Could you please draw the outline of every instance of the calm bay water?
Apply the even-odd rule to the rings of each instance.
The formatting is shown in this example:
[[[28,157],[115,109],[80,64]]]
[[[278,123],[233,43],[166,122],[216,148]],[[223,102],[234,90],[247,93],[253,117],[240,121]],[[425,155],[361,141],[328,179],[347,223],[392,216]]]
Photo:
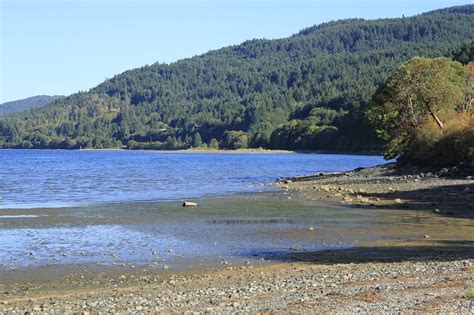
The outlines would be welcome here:
[[[64,151],[30,150],[2,150],[0,154],[0,209],[15,208],[63,207],[115,202],[172,200],[246,192],[253,192],[268,188],[260,185],[271,182],[280,177],[309,174],[324,171],[340,171],[380,164],[385,161],[379,156],[330,155],[314,154],[236,154],[196,153],[192,154],[126,151]]]
[[[319,154],[266,154],[176,153],[113,151],[58,151],[0,150],[0,238],[0,272],[35,267],[65,265],[91,265],[148,266],[154,268],[186,268],[192,266],[215,265],[223,261],[242,263],[249,260],[258,263],[260,258],[294,249],[309,250],[352,247],[360,240],[374,240],[382,238],[377,229],[383,230],[388,221],[376,212],[326,203],[316,200],[294,198],[290,200],[285,194],[267,185],[280,177],[309,174],[324,171],[340,171],[384,163],[380,156],[323,155]],[[198,208],[181,208],[181,199],[198,200]],[[317,233],[308,230],[309,225],[316,226]]]

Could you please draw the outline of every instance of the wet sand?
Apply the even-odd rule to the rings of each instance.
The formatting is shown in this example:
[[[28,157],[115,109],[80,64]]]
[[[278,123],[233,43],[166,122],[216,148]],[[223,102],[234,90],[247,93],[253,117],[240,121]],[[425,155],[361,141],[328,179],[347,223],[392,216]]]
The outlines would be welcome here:
[[[153,311],[264,312],[390,312],[394,311],[445,312],[469,313],[474,311],[474,301],[465,297],[467,290],[474,287],[474,236],[472,180],[466,176],[442,177],[395,173],[391,168],[376,168],[355,172],[298,178],[278,182],[285,191],[269,198],[263,194],[214,198],[202,202],[211,208],[202,209],[203,213],[212,213],[213,207],[234,207],[233,211],[239,211],[256,203],[260,207],[267,203],[267,211],[277,204],[280,209],[276,213],[263,211],[262,215],[250,223],[267,218],[268,225],[275,216],[285,225],[293,219],[281,214],[295,210],[298,217],[303,216],[303,222],[293,223],[283,229],[267,229],[253,236],[256,240],[264,235],[273,240],[293,240],[270,247],[263,246],[246,253],[239,251],[239,259],[218,260],[212,259],[198,266],[166,269],[139,265],[60,265],[1,271],[0,312],[25,311],[45,312],[58,311],[148,312]],[[232,215],[213,219],[224,227],[243,222],[244,218]],[[312,243],[336,245],[338,240],[342,247],[329,250],[311,250]],[[323,211],[320,225],[309,212]],[[355,225],[345,225],[345,221],[356,221]],[[336,213],[335,217],[327,219],[329,213]],[[340,219],[338,213],[345,214]]]

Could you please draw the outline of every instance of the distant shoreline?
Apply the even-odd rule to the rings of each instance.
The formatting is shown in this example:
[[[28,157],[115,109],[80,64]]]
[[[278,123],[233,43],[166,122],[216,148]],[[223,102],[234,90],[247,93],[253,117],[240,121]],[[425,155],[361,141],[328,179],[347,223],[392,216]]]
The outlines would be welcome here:
[[[133,150],[120,148],[98,149],[94,148],[76,149],[50,149],[46,148],[42,149],[27,149],[5,148],[0,148],[0,151],[15,150],[30,150],[67,151],[119,151],[142,152],[169,153],[175,153],[186,154],[199,153],[222,154],[322,154],[345,155],[358,155],[379,156],[384,155],[379,151],[359,151],[355,152],[347,151],[334,151],[312,150],[280,150],[253,148],[229,150],[225,149],[215,149],[197,148],[174,150]]]

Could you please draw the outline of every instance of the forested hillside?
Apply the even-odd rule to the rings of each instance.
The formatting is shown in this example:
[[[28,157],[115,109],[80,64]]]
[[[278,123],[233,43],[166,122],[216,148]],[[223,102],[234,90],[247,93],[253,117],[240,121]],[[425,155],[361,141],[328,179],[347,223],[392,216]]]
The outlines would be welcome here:
[[[64,98],[64,96],[58,96],[38,95],[40,96],[35,96],[19,100],[4,103],[0,104],[0,115],[5,115],[9,114],[23,111],[37,107],[43,106],[52,102],[56,100]]]
[[[170,64],[155,64],[124,72],[88,91],[75,94],[46,106],[23,113],[0,118],[0,146],[24,148],[107,148],[116,147],[160,149],[175,149],[202,146],[225,148],[261,147],[276,149],[343,150],[348,151],[380,149],[380,144],[365,122],[364,110],[376,89],[403,63],[415,56],[434,57],[448,54],[452,48],[474,41],[474,4],[434,11],[417,16],[404,18],[371,20],[354,19],[331,22],[308,28],[290,37],[277,40],[252,40]]]

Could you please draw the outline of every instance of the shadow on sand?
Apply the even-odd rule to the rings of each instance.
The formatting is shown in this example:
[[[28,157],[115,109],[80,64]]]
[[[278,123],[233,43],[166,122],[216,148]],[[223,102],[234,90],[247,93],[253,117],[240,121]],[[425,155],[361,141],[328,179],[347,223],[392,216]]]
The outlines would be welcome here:
[[[436,245],[398,246],[376,247],[361,247],[315,251],[302,251],[298,252],[292,251],[266,252],[252,253],[251,256],[257,256],[262,257],[271,261],[292,262],[305,262],[317,264],[344,264],[351,263],[402,262],[431,261],[449,261],[467,259],[474,259],[474,241],[458,241],[447,240],[443,241],[436,241]]]
[[[403,204],[384,205],[383,209],[400,209],[400,208],[412,210],[427,210],[431,209],[441,215],[450,216],[454,216],[460,218],[474,218],[474,183],[470,184],[439,186],[408,191],[399,191],[379,193],[366,193],[364,195],[370,198],[378,198],[392,200],[399,198],[403,201]]]

